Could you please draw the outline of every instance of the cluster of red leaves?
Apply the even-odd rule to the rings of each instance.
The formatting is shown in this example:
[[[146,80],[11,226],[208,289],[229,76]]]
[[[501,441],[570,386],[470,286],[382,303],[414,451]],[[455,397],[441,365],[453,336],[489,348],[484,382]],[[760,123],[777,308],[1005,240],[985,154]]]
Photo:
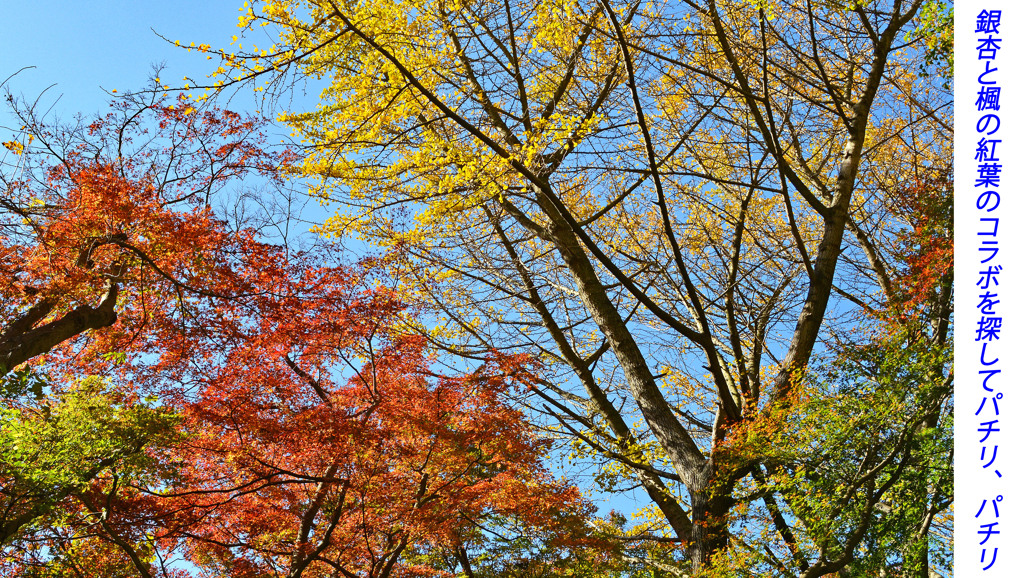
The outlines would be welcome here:
[[[176,575],[185,571],[162,567],[158,553],[184,556],[210,576],[387,576],[440,575],[442,571],[403,558],[414,549],[427,547],[456,552],[490,516],[512,518],[549,534],[569,516],[580,519],[588,508],[575,488],[550,478],[540,462],[547,446],[530,435],[523,416],[508,405],[506,394],[527,380],[527,360],[495,356],[465,376],[436,375],[423,339],[399,331],[399,322],[408,312],[398,296],[375,281],[372,264],[327,266],[334,258],[328,245],[298,253],[265,241],[256,230],[231,228],[213,215],[210,199],[231,181],[255,173],[270,176],[291,154],[269,154],[257,139],[258,121],[226,112],[197,111],[182,102],[120,109],[74,134],[33,126],[37,140],[53,151],[58,141],[69,143],[62,154],[45,153],[26,159],[20,179],[5,177],[13,196],[3,204],[2,270],[13,282],[3,287],[3,328],[14,327],[42,302],[48,304],[39,319],[30,319],[22,341],[77,314],[112,306],[118,317],[80,328],[30,362],[58,384],[88,374],[102,374],[136,395],[158,394],[164,406],[182,416],[180,442],[147,449],[159,466],[148,479],[118,479],[109,471],[93,480],[89,490],[67,498],[64,535],[101,540],[132,563],[139,575]],[[125,353],[126,362],[110,363],[108,353]]]
[[[235,276],[238,242],[246,232],[231,233],[214,219],[209,200],[234,180],[253,174],[275,179],[275,168],[289,159],[291,155],[266,153],[258,139],[258,119],[245,119],[228,112],[180,113],[181,105],[122,103],[104,118],[89,125],[54,129],[25,119],[38,145],[4,168],[5,197],[0,205],[0,253],[3,257],[0,272],[11,281],[0,288],[3,303],[0,317],[7,326],[34,308],[49,321],[77,319],[77,332],[111,320],[87,324],[85,314],[67,317],[78,308],[98,308],[107,294],[116,299],[116,314],[131,320],[120,324],[120,331],[141,331],[150,316],[168,310],[169,303],[186,295],[212,294]],[[108,340],[97,352],[127,351],[128,343],[111,344]],[[162,127],[151,135],[147,123]],[[81,362],[92,363],[88,355]]]
[[[341,574],[384,576],[396,573],[396,564],[411,545],[427,543],[453,550],[473,523],[491,514],[517,516],[543,528],[546,513],[556,504],[580,503],[577,491],[547,479],[539,461],[543,446],[528,435],[523,417],[502,400],[515,378],[492,361],[465,377],[433,376],[422,339],[397,333],[392,325],[403,307],[384,289],[358,291],[360,276],[342,268],[308,268],[298,265],[295,274],[269,280],[276,295],[224,302],[204,325],[202,340],[185,338],[191,356],[166,356],[160,364],[202,384],[192,399],[180,401],[190,438],[180,449],[176,483],[148,501],[161,502],[171,518],[161,539],[179,544],[191,558],[219,568],[222,575],[249,576],[271,574],[280,567],[287,576],[304,569],[305,576]],[[203,365],[194,367],[195,353],[203,353]],[[213,351],[195,347],[197,343],[211,344]]]
[[[906,221],[913,224],[911,229],[899,235],[896,255],[903,262],[893,280],[895,287],[900,291],[902,314],[906,315],[925,304],[935,300],[937,289],[945,284],[944,279],[952,276],[953,264],[953,229],[952,176],[945,171],[917,179],[901,189],[897,210]]]

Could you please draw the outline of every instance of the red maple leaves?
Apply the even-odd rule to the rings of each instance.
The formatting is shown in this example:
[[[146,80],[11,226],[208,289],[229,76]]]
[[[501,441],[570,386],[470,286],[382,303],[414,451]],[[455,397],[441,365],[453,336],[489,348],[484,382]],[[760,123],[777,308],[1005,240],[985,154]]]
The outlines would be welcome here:
[[[576,489],[551,478],[540,463],[547,446],[530,434],[524,416],[508,404],[509,395],[528,379],[527,360],[495,356],[463,375],[440,375],[423,339],[400,329],[409,309],[380,279],[372,261],[340,266],[330,245],[310,245],[299,251],[269,240],[256,229],[230,226],[212,210],[213,200],[249,174],[276,179],[274,169],[291,158],[290,153],[269,153],[258,140],[259,121],[230,113],[127,101],[112,115],[82,128],[57,131],[38,124],[30,127],[43,148],[27,153],[16,171],[4,176],[11,196],[3,202],[0,272],[13,281],[4,287],[0,349],[5,372],[27,362],[58,392],[85,375],[102,375],[117,389],[178,416],[176,433],[144,448],[154,466],[144,476],[110,466],[54,498],[62,516],[43,514],[18,530],[51,547],[50,559],[39,553],[12,564],[69,563],[87,551],[142,576],[182,574],[166,557],[183,556],[205,574],[219,576],[400,576],[444,574],[446,559],[471,564],[468,554],[492,520],[514,520],[519,531],[552,532],[558,519],[566,544],[579,537],[564,528],[580,528],[587,507]]]

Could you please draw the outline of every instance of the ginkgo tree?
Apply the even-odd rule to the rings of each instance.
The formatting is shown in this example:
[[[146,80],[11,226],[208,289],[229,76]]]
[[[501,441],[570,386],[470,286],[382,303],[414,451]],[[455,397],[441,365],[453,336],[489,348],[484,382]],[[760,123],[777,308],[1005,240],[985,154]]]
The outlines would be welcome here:
[[[936,45],[915,22],[922,0],[868,2],[687,0],[675,4],[545,0],[540,1],[269,0],[243,5],[240,26],[248,32],[267,25],[277,36],[272,46],[219,50],[223,65],[209,89],[251,81],[277,95],[307,76],[326,83],[316,108],[281,113],[305,148],[292,172],[316,180],[311,192],[343,207],[320,228],[326,235],[356,235],[402,255],[389,263],[408,295],[431,304],[437,324],[420,329],[439,348],[470,359],[494,351],[540,354],[546,365],[529,403],[605,469],[605,479],[642,487],[654,506],[647,528],[682,544],[692,571],[710,570],[739,547],[744,525],[763,524],[776,540],[752,546],[779,571],[809,577],[844,571],[863,556],[876,512],[905,470],[866,467],[852,493],[867,498],[839,506],[861,523],[818,533],[828,508],[802,508],[797,485],[769,484],[786,471],[773,448],[786,442],[776,437],[764,451],[737,442],[767,422],[805,428],[830,422],[791,418],[818,362],[864,345],[902,302],[904,288],[894,280],[903,249],[900,234],[914,227],[903,183],[933,181],[948,170],[952,134],[948,86],[919,74]],[[940,275],[927,305],[914,310],[932,348],[948,344],[951,280]],[[925,405],[931,430],[950,399],[950,363],[940,356],[923,375],[936,386]],[[915,416],[903,422],[896,453],[921,466],[908,441],[924,424]],[[742,511],[761,502],[766,514],[754,522]],[[835,459],[854,459],[862,447]]]
[[[574,486],[547,473],[542,460],[549,442],[536,436],[509,400],[536,386],[535,359],[494,351],[462,374],[442,372],[424,338],[401,330],[400,323],[416,313],[394,290],[377,259],[344,264],[339,246],[277,235],[295,214],[246,214],[239,183],[281,183],[276,171],[295,157],[286,150],[276,153],[261,140],[262,120],[161,97],[160,92],[117,100],[108,116],[70,126],[49,125],[20,107],[25,133],[4,159],[1,247],[6,284],[0,344],[4,364],[0,419],[0,520],[3,573],[26,576],[188,576],[355,576],[472,575],[488,562],[489,543],[516,544],[516,559],[542,564],[547,574],[615,571],[610,547],[586,525],[592,509]],[[231,213],[215,212],[221,202]]]

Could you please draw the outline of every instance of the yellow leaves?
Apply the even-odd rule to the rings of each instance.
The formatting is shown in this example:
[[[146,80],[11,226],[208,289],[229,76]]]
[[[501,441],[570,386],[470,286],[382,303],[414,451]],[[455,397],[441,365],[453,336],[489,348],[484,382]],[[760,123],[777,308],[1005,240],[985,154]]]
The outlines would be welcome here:
[[[531,32],[530,51],[543,51],[559,53],[572,46],[577,33],[575,26],[566,26],[566,22],[574,22],[578,20],[587,20],[579,12],[579,3],[568,0],[544,0],[537,5],[530,21]]]
[[[238,27],[244,29],[249,27],[252,22],[256,20],[256,15],[249,3],[244,1],[243,6],[238,10],[244,14],[239,17]]]
[[[549,118],[540,118],[535,121],[531,131],[520,133],[519,138],[526,141],[526,145],[519,151],[520,158],[528,165],[534,164],[535,160],[541,155],[561,148],[571,148],[576,146],[595,131],[605,119],[600,115],[587,116],[583,114],[566,115],[559,112],[553,112]]]
[[[640,509],[632,513],[631,516],[635,525],[627,530],[626,536],[638,536],[649,535],[654,531],[665,529],[667,528],[667,523],[663,512],[656,506],[651,505]]]
[[[772,0],[746,0],[747,3],[754,7],[764,11],[766,19],[770,21],[774,20],[777,16],[776,11],[776,3]]]
[[[263,5],[262,12],[269,18],[273,20],[284,21],[290,20],[290,13],[288,3],[282,2],[268,2]]]
[[[4,147],[8,150],[12,152],[16,155],[20,155],[24,153],[25,146],[20,142],[12,140],[13,141],[6,141],[2,143]]]

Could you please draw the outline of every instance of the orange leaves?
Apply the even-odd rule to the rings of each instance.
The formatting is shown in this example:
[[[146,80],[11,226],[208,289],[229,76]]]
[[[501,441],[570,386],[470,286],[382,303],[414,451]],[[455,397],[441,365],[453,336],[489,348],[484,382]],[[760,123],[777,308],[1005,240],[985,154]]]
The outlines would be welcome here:
[[[937,290],[951,281],[947,278],[952,274],[953,260],[953,240],[952,189],[951,174],[941,173],[916,180],[899,190],[899,212],[908,222],[913,223],[913,229],[904,232],[898,237],[902,250],[898,252],[903,266],[899,268],[895,280],[902,293],[903,301],[900,305],[910,311],[935,299]]]
[[[402,306],[384,291],[351,291],[361,278],[346,269],[303,270],[302,281],[292,286],[287,280],[277,288],[290,299],[262,301],[253,313],[266,321],[255,335],[229,323],[207,326],[212,340],[225,345],[222,362],[196,375],[205,383],[195,402],[184,405],[193,439],[182,451],[196,465],[183,468],[177,485],[181,494],[166,507],[190,513],[181,522],[194,560],[228,568],[247,567],[258,573],[289,560],[308,560],[310,575],[325,575],[334,562],[363,577],[387,575],[371,563],[374,559],[396,557],[416,543],[445,548],[490,515],[517,516],[538,527],[545,524],[546,503],[583,504],[576,490],[552,482],[543,471],[539,459],[542,446],[529,435],[523,416],[502,401],[502,393],[512,384],[501,368],[510,360],[490,360],[468,377],[434,376],[422,338],[401,335],[390,326]],[[240,534],[249,538],[241,542],[230,538]],[[307,518],[325,521],[307,526]]]
[[[307,576],[348,575],[369,576],[444,574],[441,566],[405,558],[415,550],[452,552],[463,544],[485,544],[480,528],[495,519],[510,519],[531,532],[553,534],[568,520],[573,529],[564,544],[582,536],[586,504],[576,488],[553,480],[540,463],[547,444],[532,437],[523,415],[508,404],[511,391],[530,382],[531,361],[523,356],[491,355],[466,375],[442,375],[423,338],[404,334],[399,323],[414,312],[380,281],[379,261],[367,259],[354,266],[337,265],[336,245],[304,245],[302,252],[274,243],[256,229],[220,221],[212,208],[228,181],[269,171],[293,156],[267,152],[256,133],[259,122],[229,112],[158,105],[123,110],[70,133],[37,125],[42,143],[66,143],[59,156],[26,151],[35,178],[0,208],[9,236],[0,238],[1,270],[15,280],[5,293],[0,347],[13,335],[23,341],[77,315],[106,308],[102,322],[74,326],[58,340],[24,355],[58,388],[84,374],[103,374],[114,389],[175,414],[176,434],[147,449],[156,466],[143,474],[98,470],[88,487],[62,497],[71,518],[48,522],[50,535],[100,535],[126,552],[178,551],[203,570],[223,577],[281,573]],[[105,504],[102,525],[94,504]]]

